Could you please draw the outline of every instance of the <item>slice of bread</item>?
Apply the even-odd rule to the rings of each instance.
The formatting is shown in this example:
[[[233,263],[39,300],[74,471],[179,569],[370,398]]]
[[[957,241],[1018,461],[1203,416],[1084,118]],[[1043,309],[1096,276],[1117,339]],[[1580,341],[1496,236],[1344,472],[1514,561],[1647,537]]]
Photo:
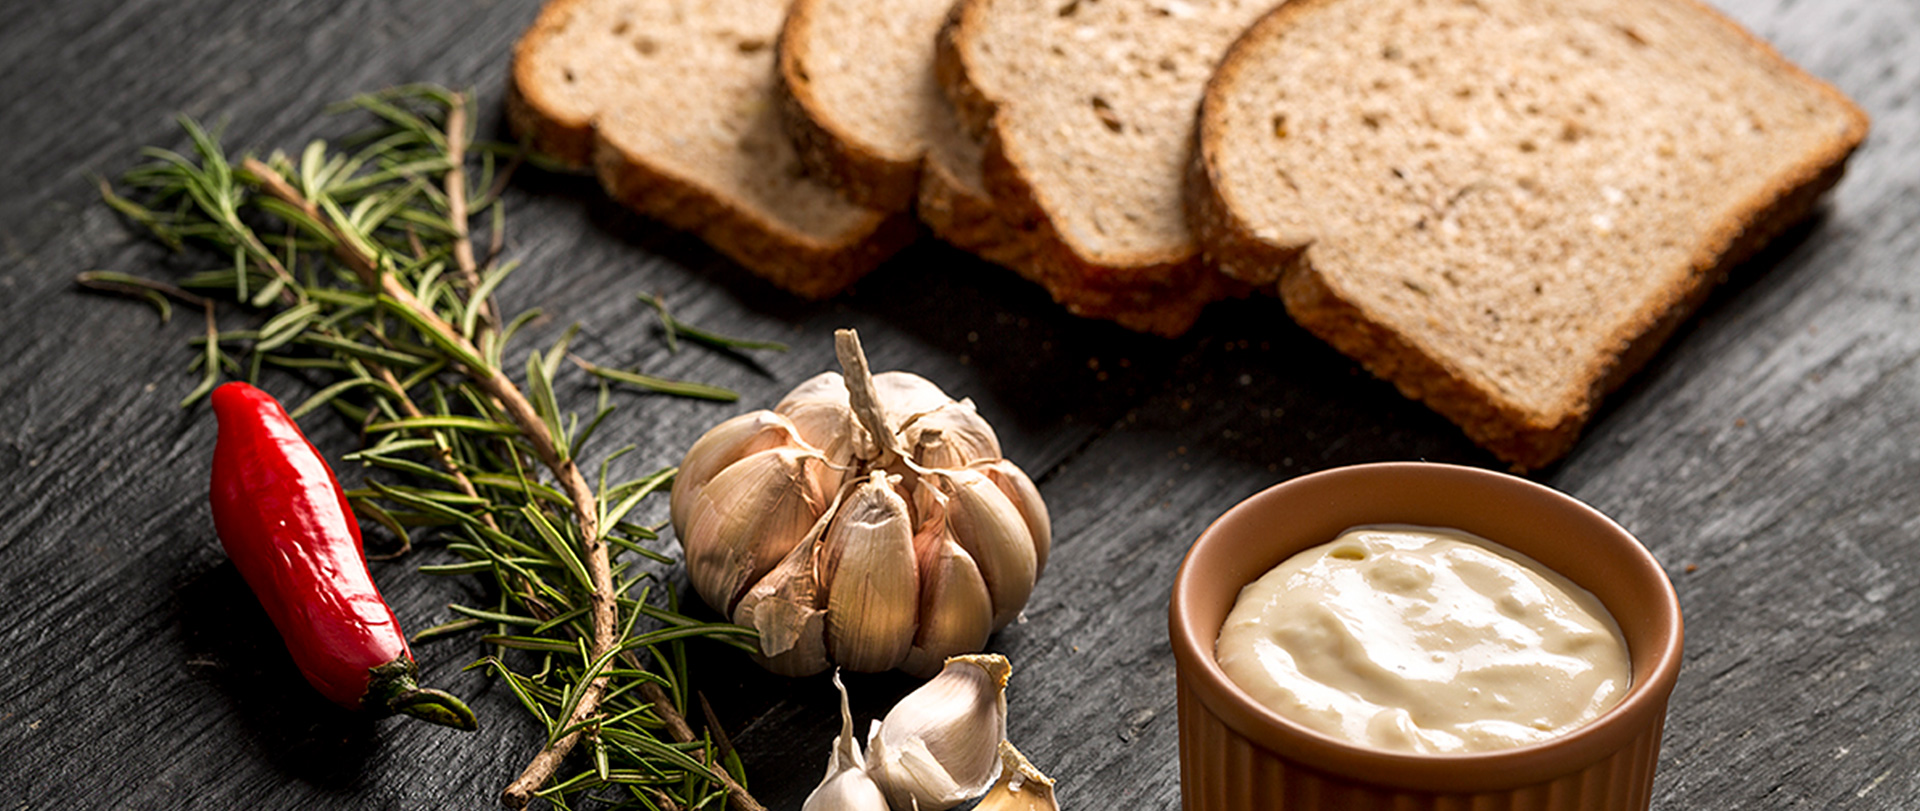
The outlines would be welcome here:
[[[1567,452],[1605,394],[1639,368],[1728,271],[1810,210],[1867,132],[1867,116],[1837,91],[1804,73],[1734,23],[1695,0],[1292,0],[1261,20],[1233,46],[1205,91],[1191,188],[1194,223],[1221,268],[1252,283],[1277,282],[1288,311],[1304,327],[1461,426],[1470,438],[1519,468],[1539,468]]]
[[[857,206],[806,175],[780,125],[774,93],[774,43],[786,10],[786,0],[743,0],[725,3],[680,3],[667,0],[550,0],[516,46],[509,90],[509,120],[517,135],[560,161],[593,168],[612,197],[638,211],[697,234],[721,252],[785,290],[815,299],[843,289],[914,238],[917,229],[908,217]]]
[[[954,0],[900,0],[879,5],[865,0],[794,0],[779,38],[778,84],[785,127],[809,172],[828,181],[852,199],[876,208],[895,211],[918,205],[921,218],[941,239],[1009,268],[1024,270],[1030,255],[1029,235],[1001,216],[980,180],[980,146],[965,135],[934,75],[934,42]]]
[[[1182,185],[1191,145],[1193,117],[1205,80],[1231,41],[1275,0],[1224,0],[1206,3],[1165,0],[962,0],[943,33],[937,73],[969,131],[983,139],[985,186],[1013,220],[1033,223],[1038,240],[1034,268],[1042,284],[1077,313],[1112,319],[1136,329],[1171,335],[1187,330],[1206,303],[1239,291],[1204,263],[1183,212]]]
[[[861,204],[885,210],[905,210],[914,201],[923,158],[945,103],[932,74],[932,43],[952,0],[897,0],[878,4],[865,0],[794,0],[778,37],[778,84],[784,121],[806,167]]]

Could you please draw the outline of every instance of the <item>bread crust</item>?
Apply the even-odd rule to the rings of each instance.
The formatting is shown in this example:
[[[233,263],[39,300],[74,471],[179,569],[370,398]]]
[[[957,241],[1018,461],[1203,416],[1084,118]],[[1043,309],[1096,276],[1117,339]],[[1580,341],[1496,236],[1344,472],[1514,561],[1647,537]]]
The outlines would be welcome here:
[[[567,115],[531,70],[531,54],[565,29],[583,0],[550,0],[515,46],[507,96],[509,124],[514,134],[537,150],[573,167],[592,168],[611,197],[637,212],[698,235],[717,250],[778,287],[805,298],[818,299],[838,293],[915,239],[919,230],[911,217],[901,212],[870,211],[844,241],[826,241],[770,220],[758,211],[694,178],[684,177],[642,156],[628,153],[598,135],[593,116]]]
[[[983,171],[986,187],[1003,218],[1030,234],[1031,259],[1017,271],[1046,288],[1056,301],[1080,316],[1111,320],[1133,330],[1176,338],[1189,329],[1209,302],[1246,294],[1248,287],[1218,274],[1198,251],[1167,251],[1138,255],[1119,263],[1084,256],[1064,238],[1050,217],[1043,193],[1032,184],[996,124],[1000,101],[973,80],[966,44],[992,0],[959,0],[937,38],[936,75],[967,131],[983,144]]]
[[[1036,275],[1030,266],[1035,248],[1034,235],[1021,223],[1010,221],[990,195],[955,176],[953,168],[943,165],[932,146],[925,154],[916,202],[916,214],[940,239],[1009,269],[1032,281]],[[956,71],[960,55],[954,48],[951,37],[965,3],[954,2],[935,38],[934,64],[938,85],[960,131],[959,136],[977,145],[980,139],[961,111],[959,103],[948,90],[952,84],[940,77],[943,71]]]
[[[991,127],[994,105],[967,77],[974,70],[966,53],[961,46],[962,30],[976,28],[981,24],[976,21],[984,4],[973,0],[956,0],[935,39],[935,78],[946,95],[967,136],[977,142],[984,142]]]
[[[1275,280],[1289,314],[1304,327],[1400,390],[1456,423],[1468,437],[1520,471],[1544,467],[1568,453],[1602,401],[1655,355],[1660,346],[1730,273],[1773,238],[1812,213],[1819,198],[1843,176],[1846,160],[1865,138],[1869,124],[1866,114],[1836,89],[1801,70],[1760,39],[1699,0],[1670,0],[1693,8],[1755,48],[1771,70],[1828,98],[1842,109],[1846,124],[1822,145],[1782,171],[1779,182],[1728,208],[1729,214],[1703,231],[1682,283],[1670,287],[1602,342],[1610,349],[1597,355],[1581,375],[1586,384],[1575,399],[1551,415],[1519,408],[1417,340],[1377,321],[1314,265],[1311,238],[1270,240],[1260,237],[1222,190],[1216,156],[1222,136],[1208,109],[1227,103],[1225,94],[1247,62],[1247,44],[1272,35],[1317,8],[1346,0],[1291,0],[1257,21],[1229,50],[1204,91],[1187,194],[1190,220],[1214,260],[1246,279]]]
[[[557,111],[559,107],[549,96],[546,87],[536,80],[530,64],[532,52],[546,39],[555,36],[567,26],[581,0],[550,0],[515,44],[506,96],[508,121],[511,132],[534,150],[570,167],[586,169],[591,164],[594,136],[591,117],[565,115]]]
[[[1002,218],[999,209],[990,198],[978,194],[929,155],[924,164],[916,199],[916,212],[919,218],[937,237],[961,249],[1026,276],[1033,249],[1032,236]]]
[[[807,38],[821,0],[793,0],[777,41],[776,100],[780,108],[782,124],[807,171],[829,184],[860,206],[886,211],[900,211],[911,207],[919,182],[923,155],[889,156],[856,137],[834,117],[832,110],[821,102],[813,90],[809,66],[812,60]]]

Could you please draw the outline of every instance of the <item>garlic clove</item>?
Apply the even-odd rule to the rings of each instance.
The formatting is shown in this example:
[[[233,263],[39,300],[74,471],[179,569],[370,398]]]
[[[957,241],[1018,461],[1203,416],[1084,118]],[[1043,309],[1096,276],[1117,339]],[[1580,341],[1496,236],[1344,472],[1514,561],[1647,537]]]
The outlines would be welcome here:
[[[850,707],[846,689],[836,670],[832,680],[841,697],[842,731],[835,741],[825,777],[803,804],[802,811],[888,811],[887,799],[865,769],[865,759],[853,734]]]
[[[1026,519],[1008,496],[982,470],[933,470],[942,492],[948,497],[948,523],[955,539],[976,563],[988,587],[994,611],[993,628],[997,631],[1017,618],[1031,594],[1038,569],[1036,547]]]
[[[1001,458],[1002,452],[997,437],[991,426],[980,416],[969,399],[956,402],[949,402],[929,411],[915,414],[902,426],[903,447],[914,449],[915,462],[924,467],[961,468],[975,462]],[[922,444],[929,439],[928,435],[937,432],[941,443],[928,450],[938,449],[937,455],[920,451]]]
[[[901,700],[870,734],[866,768],[894,808],[943,811],[984,792],[999,772],[998,743],[1004,739],[1006,712],[1005,687],[1011,668],[1005,657],[995,654],[974,654],[949,658],[939,675]]]
[[[1054,781],[1038,770],[1010,743],[1004,740],[998,745],[1002,764],[1000,777],[976,806],[973,811],[1060,811],[1053,791]]]
[[[838,371],[824,371],[796,386],[775,405],[774,410],[783,413],[796,404],[812,402],[835,403],[844,406],[850,404],[844,377]]]
[[[777,674],[796,677],[811,675],[829,667],[825,643],[825,611],[821,608],[813,561],[822,525],[830,517],[824,514],[813,531],[771,571],[751,588],[734,609],[733,622],[756,629],[759,633],[760,655],[755,658],[762,666]]]
[[[826,642],[831,659],[842,666],[855,671],[876,672],[894,668],[905,658],[913,642],[919,602],[918,565],[913,544],[914,528],[906,500],[895,491],[894,480],[883,471],[874,471],[846,497],[822,540],[817,567],[819,579],[826,591]]]
[[[884,794],[865,771],[855,769],[840,772],[830,777],[816,788],[803,804],[802,811],[888,811],[889,807]]]
[[[697,494],[722,470],[752,453],[799,442],[796,426],[787,418],[772,411],[758,410],[728,419],[704,433],[687,452],[675,477],[670,498],[671,519],[676,528],[684,528]]]
[[[824,372],[801,384],[774,406],[773,411],[787,417],[792,421],[801,440],[820,450],[833,465],[847,467],[855,455],[872,444],[854,418],[843,376],[836,372]]]
[[[897,431],[915,415],[933,411],[955,401],[948,394],[926,378],[909,372],[893,371],[873,375],[873,384],[881,407],[891,428]]]
[[[921,599],[921,622],[908,655],[900,666],[902,670],[919,677],[932,676],[947,656],[981,650],[994,628],[991,601],[985,581],[971,557],[952,539],[944,539],[928,564],[924,566]]]
[[[678,528],[690,578],[697,592],[709,605],[727,615],[749,587],[766,575],[799,543],[827,506],[831,483],[839,474],[826,466],[815,451],[782,446],[752,454],[720,471],[696,496],[684,526]]]
[[[1020,467],[1005,459],[995,459],[974,466],[986,473],[989,478],[1013,503],[1025,520],[1035,549],[1035,579],[1043,572],[1050,550],[1051,527],[1048,510],[1036,486]]]
[[[972,558],[954,541],[944,520],[923,523],[923,531],[915,540],[919,569],[921,575],[919,621],[912,648],[900,669],[919,677],[931,677],[939,670],[947,657],[981,650],[991,633],[993,616],[991,598],[985,582]],[[916,504],[922,503],[921,493],[938,493],[932,488],[924,486],[916,490]]]

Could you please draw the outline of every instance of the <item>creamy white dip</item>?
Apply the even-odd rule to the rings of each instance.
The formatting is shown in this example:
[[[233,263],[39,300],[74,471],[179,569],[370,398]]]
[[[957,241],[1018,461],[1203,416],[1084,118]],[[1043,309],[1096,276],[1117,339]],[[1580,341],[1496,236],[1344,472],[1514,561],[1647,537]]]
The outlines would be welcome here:
[[[1462,531],[1382,524],[1352,528],[1332,542],[1294,555],[1242,590],[1218,637],[1215,656],[1229,677],[1261,703],[1292,720],[1330,736],[1381,749],[1427,753],[1479,752],[1520,746],[1563,734],[1601,715],[1627,693],[1630,673],[1624,638],[1610,614],[1592,594],[1514,550]]]

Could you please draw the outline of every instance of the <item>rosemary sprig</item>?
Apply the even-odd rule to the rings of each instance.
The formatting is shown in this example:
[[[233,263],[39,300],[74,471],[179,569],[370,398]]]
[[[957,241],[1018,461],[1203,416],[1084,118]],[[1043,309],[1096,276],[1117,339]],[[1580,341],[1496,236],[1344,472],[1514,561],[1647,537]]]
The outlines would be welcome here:
[[[645,545],[658,534],[623,520],[639,501],[671,480],[672,469],[609,484],[607,454],[596,493],[576,463],[611,406],[607,380],[684,396],[729,399],[724,389],[609,370],[573,359],[601,379],[598,407],[587,420],[563,411],[553,388],[574,329],[548,349],[528,352],[523,380],[510,378],[503,360],[513,335],[534,313],[503,320],[490,295],[515,265],[499,262],[505,226],[500,191],[521,156],[510,148],[470,142],[466,97],[434,86],[408,86],[354,98],[346,108],[371,113],[378,123],[337,146],[315,140],[297,155],[229,158],[215,134],[183,117],[193,156],[150,148],[151,163],[127,173],[125,197],[102,182],[103,200],[172,248],[206,247],[231,263],[173,285],[106,273],[82,274],[82,285],[143,297],[169,316],[168,297],[204,306],[201,381],[183,406],[203,397],[223,375],[257,376],[262,366],[329,372],[333,379],[294,410],[301,414],[328,407],[359,425],[368,445],[349,457],[382,474],[349,495],[358,511],[395,534],[404,553],[422,527],[465,562],[421,567],[432,574],[490,575],[499,597],[491,608],[453,607],[464,619],[421,632],[421,639],[485,627],[493,653],[470,666],[495,674],[548,731],[542,749],[502,795],[517,808],[539,795],[564,808],[586,799],[642,808],[695,808],[722,798],[738,809],[761,809],[745,789],[738,758],[688,726],[683,640],[700,636],[751,650],[750,629],[681,616],[668,588],[665,608],[628,594],[669,558]],[[181,288],[219,292],[266,316],[257,329],[220,332],[211,302]],[[570,751],[585,745],[588,767],[555,780]],[[470,222],[487,222],[489,246],[482,260]],[[678,324],[657,304],[670,329],[691,337],[699,330]],[[478,162],[478,195],[468,170]]]
[[[679,336],[720,349],[731,350],[762,349],[783,352],[789,351],[789,347],[782,343],[770,341],[758,341],[735,338],[711,332],[681,321],[672,315],[662,297],[654,294],[641,293],[636,296],[643,302],[654,308],[659,316],[670,351],[677,352]]]

